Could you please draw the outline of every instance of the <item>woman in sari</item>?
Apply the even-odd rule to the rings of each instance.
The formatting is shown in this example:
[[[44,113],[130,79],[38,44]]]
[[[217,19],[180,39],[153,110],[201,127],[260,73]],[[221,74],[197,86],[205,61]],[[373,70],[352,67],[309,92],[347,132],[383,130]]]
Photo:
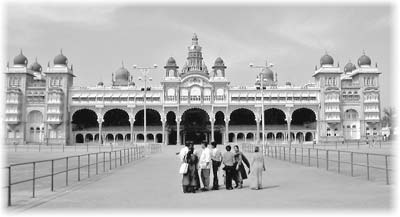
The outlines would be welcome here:
[[[199,183],[198,182],[198,172],[197,165],[199,160],[197,155],[195,154],[194,153],[194,147],[192,143],[189,147],[189,150],[184,159],[184,162],[188,163],[188,168],[187,173],[183,174],[182,184],[184,193],[195,193],[195,191]]]
[[[262,172],[266,170],[265,167],[263,154],[259,152],[259,147],[255,147],[255,154],[252,160],[251,165],[252,171],[251,169],[250,176],[250,188],[254,190],[257,190],[262,189]]]

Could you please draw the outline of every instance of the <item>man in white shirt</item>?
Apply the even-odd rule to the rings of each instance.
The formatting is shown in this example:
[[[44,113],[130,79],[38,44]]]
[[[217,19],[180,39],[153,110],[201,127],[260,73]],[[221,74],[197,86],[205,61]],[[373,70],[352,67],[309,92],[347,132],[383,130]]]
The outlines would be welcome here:
[[[182,148],[179,153],[176,154],[179,154],[179,157],[182,164],[184,162],[184,158],[188,152],[189,150],[188,146],[190,145],[188,143],[184,145],[186,146]]]
[[[217,144],[214,140],[213,142],[211,142],[212,149],[211,154],[212,165],[213,175],[213,185],[212,189],[214,190],[218,190],[219,189],[218,176],[218,170],[221,165],[222,158],[222,154],[220,150],[217,148]]]
[[[210,172],[211,164],[211,150],[206,146],[208,146],[207,142],[204,142],[202,145],[202,152],[200,157],[199,164],[201,172],[201,179],[203,184],[203,188],[200,190],[207,191],[209,187]]]

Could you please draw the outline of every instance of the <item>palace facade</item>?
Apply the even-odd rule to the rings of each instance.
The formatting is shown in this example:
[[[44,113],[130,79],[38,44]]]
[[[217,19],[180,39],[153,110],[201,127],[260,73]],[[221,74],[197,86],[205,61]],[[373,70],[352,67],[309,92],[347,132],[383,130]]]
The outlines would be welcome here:
[[[378,139],[381,134],[380,109],[379,69],[371,65],[371,59],[364,54],[357,60],[357,66],[351,62],[347,63],[343,69],[334,65],[334,59],[327,53],[320,58],[320,64],[312,75],[316,82],[299,86],[295,86],[288,82],[284,85],[278,85],[277,74],[267,67],[262,70],[252,86],[232,86],[225,76],[230,71],[219,56],[210,69],[203,63],[202,48],[199,43],[195,34],[188,49],[187,62],[180,68],[171,56],[164,67],[165,75],[160,86],[145,89],[137,87],[130,72],[123,66],[112,74],[112,83],[109,87],[100,82],[95,86],[79,87],[72,85],[75,78],[73,67],[62,52],[55,57],[52,65],[48,64],[45,69],[36,61],[28,67],[28,59],[21,53],[14,58],[12,65],[6,64],[6,99],[5,115],[6,143],[11,144],[22,144],[47,143],[73,145],[78,143],[103,144],[114,143],[118,144],[147,142],[169,144],[182,144],[189,140],[198,143],[202,141],[215,141],[220,144],[235,143],[256,143],[262,141],[262,114],[265,118],[265,138],[268,143],[310,143],[314,141],[319,143],[352,140]],[[146,103],[147,122],[146,133],[144,133],[144,109]]]

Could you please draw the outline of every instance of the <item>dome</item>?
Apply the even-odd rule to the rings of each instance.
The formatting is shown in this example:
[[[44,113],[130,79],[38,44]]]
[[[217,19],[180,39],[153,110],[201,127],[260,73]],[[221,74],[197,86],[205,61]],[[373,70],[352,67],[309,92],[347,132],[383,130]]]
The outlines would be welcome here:
[[[35,61],[30,67],[31,70],[37,72],[42,72],[42,67],[41,66],[37,61],[36,59]]]
[[[330,55],[326,54],[325,55],[321,57],[320,62],[321,66],[328,65],[332,65],[334,64],[334,60],[333,59]]]
[[[14,61],[14,65],[22,65],[26,66],[28,63],[28,62],[27,58],[23,55],[22,50],[21,50],[19,55],[18,55],[15,57],[13,63]]]
[[[350,61],[345,65],[344,70],[344,72],[347,73],[351,72],[356,69],[356,66],[352,63]]]
[[[214,65],[224,65],[224,62],[221,57],[218,57],[215,61]]]
[[[115,74],[115,80],[119,80],[128,81],[129,79],[130,74],[128,70],[126,68],[122,67],[116,71]]]
[[[261,73],[262,73],[263,77],[263,79],[265,79],[273,81],[274,75],[273,71],[269,68],[265,68],[267,69],[263,69]]]
[[[101,80],[100,83],[99,81],[97,85],[100,86],[104,86],[104,84]]]
[[[371,59],[367,56],[364,54],[358,59],[358,65],[360,66],[364,66],[366,65],[370,66],[371,64]]]
[[[172,57],[170,57],[167,62],[167,66],[175,66],[176,64],[176,62],[174,58]]]
[[[53,63],[55,64],[53,65],[64,65],[66,66],[68,62],[68,61],[67,57],[63,55],[62,50],[61,50],[59,55],[57,55],[54,59]]]

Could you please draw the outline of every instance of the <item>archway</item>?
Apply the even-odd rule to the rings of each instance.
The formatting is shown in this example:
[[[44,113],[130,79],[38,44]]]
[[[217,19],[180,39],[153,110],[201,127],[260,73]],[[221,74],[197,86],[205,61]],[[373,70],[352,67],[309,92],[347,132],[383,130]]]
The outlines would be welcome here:
[[[85,131],[98,130],[98,126],[97,115],[93,110],[87,109],[81,109],[73,113],[72,118],[72,131]]]
[[[86,134],[85,137],[85,142],[89,143],[92,142],[93,142],[93,135],[91,134]]]
[[[177,135],[176,131],[177,127],[176,120],[176,116],[174,112],[173,111],[169,111],[166,116],[166,128],[168,132],[168,145],[176,145],[177,143]]]
[[[223,132],[225,128],[225,116],[223,112],[222,111],[218,111],[215,115],[214,130],[214,141],[218,144],[222,144]]]
[[[137,142],[144,142],[144,135],[142,134],[137,134],[137,135],[136,139],[137,137]]]
[[[343,126],[344,124],[343,130],[344,138],[349,140],[360,139],[360,122],[358,112],[354,109],[349,109],[345,111],[343,119]]]
[[[305,140],[306,142],[311,141],[313,141],[313,134],[311,132],[307,132],[305,136]]]
[[[106,141],[109,142],[114,142],[114,138],[113,134],[107,134],[106,137]]]
[[[36,110],[32,110],[34,111],[29,112],[27,119],[27,129],[29,129],[28,142],[43,142],[44,136],[44,130],[40,130],[43,128],[44,123],[43,116],[42,112]]]
[[[229,138],[228,139],[230,143],[233,142],[234,142],[235,136],[235,134],[233,133],[229,133],[229,137],[228,135]]]
[[[75,142],[78,143],[83,143],[84,142],[84,138],[82,134],[77,134],[75,138]]]
[[[162,143],[163,142],[162,139],[162,134],[158,133],[156,136],[156,142],[158,143]]]
[[[198,108],[193,108],[186,110],[182,115],[182,120],[181,124],[184,126],[180,129],[182,129],[183,133],[182,132],[183,138],[183,143],[190,141],[194,143],[195,144],[199,144],[204,141],[210,142],[209,138],[210,136],[210,124],[209,117],[206,111],[203,110]]]
[[[300,109],[296,109],[292,114],[292,118],[291,123],[292,128],[307,129],[316,129],[316,115],[314,111],[310,109],[306,108],[298,108]]]

